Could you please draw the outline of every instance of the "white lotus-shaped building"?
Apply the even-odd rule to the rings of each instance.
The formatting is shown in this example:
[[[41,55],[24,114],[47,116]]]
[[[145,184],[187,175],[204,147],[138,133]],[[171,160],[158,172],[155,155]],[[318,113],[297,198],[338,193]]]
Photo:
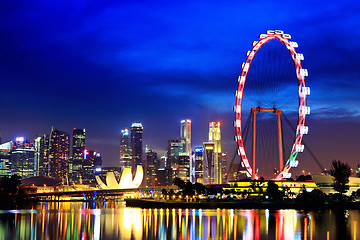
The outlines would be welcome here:
[[[125,167],[122,172],[120,180],[120,182],[118,182],[114,174],[114,172],[107,172],[106,177],[106,184],[101,180],[99,176],[95,177],[97,182],[103,190],[104,189],[125,189],[138,188],[142,182],[144,174],[143,169],[141,165],[138,165],[136,169],[136,173],[134,178],[132,178],[132,173],[131,168]]]

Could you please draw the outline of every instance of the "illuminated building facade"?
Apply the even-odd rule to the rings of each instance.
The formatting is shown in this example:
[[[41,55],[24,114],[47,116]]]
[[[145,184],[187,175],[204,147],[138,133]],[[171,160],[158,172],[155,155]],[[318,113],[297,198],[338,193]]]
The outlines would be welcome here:
[[[228,168],[227,163],[227,153],[223,152],[222,152],[220,156],[221,164],[221,173],[222,183],[226,183],[227,181]]]
[[[49,163],[50,167],[49,168],[50,176],[56,178],[60,178],[66,183],[68,179],[68,167],[70,143],[70,138],[68,133],[60,131],[54,128],[53,128],[51,132],[50,138],[49,155]]]
[[[213,142],[214,144],[214,183],[220,184],[222,183],[221,164],[221,139],[220,122],[210,122],[209,127],[209,142]]]
[[[181,121],[180,135],[180,139],[182,140],[184,145],[183,150],[189,157],[191,153],[191,121],[190,119],[186,119]]]
[[[194,170],[195,174],[194,179],[195,177],[195,182],[202,183],[203,185],[204,181],[203,179],[204,171],[203,167],[204,159],[204,155],[203,157],[204,149],[203,147],[196,147],[194,150],[193,156],[194,160]]]
[[[215,143],[211,142],[204,142],[203,145],[204,152],[203,153],[204,158],[203,165],[204,173],[203,171],[204,176],[203,178],[204,184],[209,184],[214,183],[214,163],[215,147]]]
[[[36,171],[35,166],[35,146],[34,141],[26,140],[22,137],[17,137],[15,141],[13,142],[11,154],[11,175],[17,175],[21,177],[22,178],[31,177],[35,176]]]
[[[128,127],[126,127],[122,129],[120,137],[120,168],[123,169],[125,168],[123,167],[131,167],[132,165],[132,156],[131,143],[131,139],[130,132]]]
[[[69,162],[71,165],[70,169],[69,167],[70,172],[69,170],[70,179],[73,181],[79,181],[80,178],[83,178],[82,173],[83,173],[83,169],[85,148],[85,139],[86,133],[85,129],[78,129],[74,128],[73,130],[72,141],[72,158]]]
[[[12,145],[12,141],[8,142],[7,142],[0,144],[0,177],[9,176],[11,176],[11,155]]]
[[[131,125],[131,138],[132,158],[132,170],[135,171],[137,165],[142,165],[142,153],[143,133],[143,127],[141,123],[140,122],[136,122]]]
[[[49,149],[50,139],[49,135],[43,135],[40,140],[40,144],[39,161],[39,176],[49,176]]]
[[[41,137],[36,137],[35,141],[34,139],[35,149],[34,163],[35,165],[34,167],[35,171],[34,176],[39,176],[39,170],[40,154],[41,149],[40,147]]]
[[[156,172],[157,174],[158,164],[157,153],[152,150],[148,149],[146,151],[146,173],[145,177],[146,181],[145,185],[150,187],[152,186],[156,186],[157,184],[157,179]]]
[[[159,168],[157,172],[157,185],[160,186],[169,186],[173,185],[173,172],[172,168],[168,167],[164,167],[166,168]]]
[[[181,153],[180,151],[179,156],[179,164],[177,168],[173,169],[173,170],[177,171],[175,173],[175,176],[185,181],[190,181],[190,156],[186,153]]]
[[[95,175],[96,169],[101,169],[102,163],[102,158],[100,153],[95,151],[91,151],[85,150],[84,158],[83,162],[81,178],[83,184],[90,184],[95,182]]]
[[[184,152],[183,149],[183,144],[181,140],[179,139],[175,140],[168,140],[167,153],[167,159],[166,166],[169,167],[174,168],[178,168],[180,164],[179,158],[179,154]]]
[[[160,157],[160,159],[158,163],[158,168],[165,168],[167,165],[167,156],[164,156]]]

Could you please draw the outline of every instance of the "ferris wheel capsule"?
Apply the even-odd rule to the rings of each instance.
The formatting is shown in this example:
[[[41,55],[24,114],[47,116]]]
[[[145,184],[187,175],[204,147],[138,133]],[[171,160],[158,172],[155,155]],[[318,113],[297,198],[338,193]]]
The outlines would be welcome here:
[[[295,58],[298,60],[304,60],[304,58],[303,54],[299,53],[296,53]]]
[[[308,76],[308,70],[306,69],[300,69],[299,73],[300,75],[300,76],[304,77]]]
[[[297,42],[292,42],[292,41],[289,43],[291,47],[296,48],[298,48],[298,46]]]
[[[299,96],[305,96],[310,95],[310,88],[308,87],[300,87],[299,90]]]
[[[283,34],[282,37],[286,39],[291,39],[291,35],[289,34]]]
[[[267,37],[267,34],[260,34],[259,37],[261,39],[263,39]]]
[[[287,172],[282,174],[283,178],[289,179],[290,177],[291,179],[291,173]]]
[[[290,165],[292,168],[296,168],[298,166],[299,162],[296,160],[292,160],[294,161],[290,161]]]
[[[305,135],[303,134],[308,134],[308,126],[301,126],[299,130],[300,132],[300,134]]]
[[[303,152],[304,150],[304,145],[299,144],[301,145],[296,145],[295,149],[297,153],[298,152]]]

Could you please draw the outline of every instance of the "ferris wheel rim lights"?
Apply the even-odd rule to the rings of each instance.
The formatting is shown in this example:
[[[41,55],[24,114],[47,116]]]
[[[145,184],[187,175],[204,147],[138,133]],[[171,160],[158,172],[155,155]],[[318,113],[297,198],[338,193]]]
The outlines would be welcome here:
[[[286,34],[280,30],[268,30],[266,34],[260,34],[258,42],[254,40],[252,49],[246,53],[247,57],[245,62],[242,65],[242,69],[241,74],[238,79],[238,87],[235,95],[236,99],[236,103],[234,108],[235,116],[234,126],[236,130],[235,140],[237,143],[238,149],[238,153],[241,157],[241,161],[246,170],[249,177],[252,177],[253,171],[246,153],[242,135],[242,103],[245,84],[248,72],[251,66],[252,61],[260,48],[270,40],[277,39],[285,46],[291,55],[295,67],[297,80],[298,80],[299,98],[299,112],[295,140],[291,150],[290,156],[285,165],[275,180],[279,180],[291,177],[290,169],[293,167],[297,167],[298,163],[296,159],[298,153],[304,151],[304,145],[301,144],[303,136],[308,133],[308,126],[305,126],[305,121],[306,115],[310,114],[310,107],[307,106],[307,96],[310,95],[310,88],[306,86],[305,79],[308,75],[307,69],[303,69],[301,63],[304,58],[303,54],[297,53],[295,49],[299,46],[296,42],[290,41],[292,35]],[[259,179],[258,175],[254,172],[254,179]]]

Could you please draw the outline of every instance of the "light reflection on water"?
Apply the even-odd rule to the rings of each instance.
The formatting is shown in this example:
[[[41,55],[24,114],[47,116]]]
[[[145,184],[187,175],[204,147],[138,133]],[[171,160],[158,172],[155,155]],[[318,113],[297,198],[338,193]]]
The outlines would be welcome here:
[[[359,222],[360,210],[342,211],[333,211],[329,210],[310,212],[291,210],[201,209],[152,209],[126,208],[123,202],[109,202],[100,204],[90,203],[77,203],[71,202],[53,203],[42,203],[35,205],[31,209],[17,210],[0,210],[0,239],[136,239],[276,239],[327,239],[327,235],[331,239],[360,239],[359,232],[357,228]]]

